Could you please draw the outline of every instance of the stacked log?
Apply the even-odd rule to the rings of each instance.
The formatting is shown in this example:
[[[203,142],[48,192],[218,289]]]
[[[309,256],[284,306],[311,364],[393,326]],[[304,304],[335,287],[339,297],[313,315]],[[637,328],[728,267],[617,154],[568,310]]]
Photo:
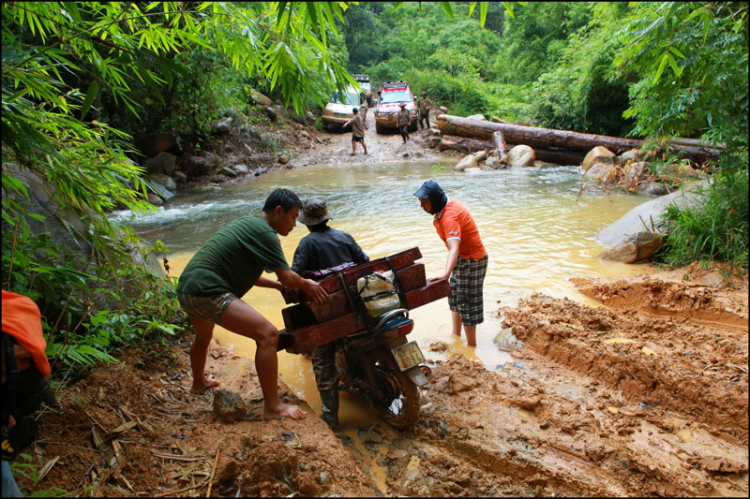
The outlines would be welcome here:
[[[562,158],[569,154],[576,156],[587,152],[597,146],[603,146],[617,154],[632,149],[640,148],[643,144],[642,140],[581,133],[568,131],[492,122],[471,120],[456,116],[442,114],[437,116],[438,126],[442,135],[453,135],[493,142],[493,134],[500,130],[508,144],[525,144],[534,148],[539,159],[560,163],[571,164],[570,161],[560,161],[545,158]],[[695,162],[704,162],[710,159],[718,159],[720,150],[707,147],[703,145],[689,145],[682,143],[669,143],[675,151],[680,151],[688,158]]]

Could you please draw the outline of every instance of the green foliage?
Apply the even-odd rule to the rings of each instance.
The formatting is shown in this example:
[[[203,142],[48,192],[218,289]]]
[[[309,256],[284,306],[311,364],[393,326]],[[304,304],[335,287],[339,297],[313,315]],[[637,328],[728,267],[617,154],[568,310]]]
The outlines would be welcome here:
[[[674,204],[668,207],[666,213],[666,223],[668,234],[663,248],[658,256],[663,261],[673,266],[687,265],[695,261],[714,261],[725,262],[742,269],[748,269],[748,173],[746,165],[734,172],[715,175],[708,189],[698,189],[707,197],[705,205],[698,208],[679,209]]]
[[[638,73],[638,80],[630,88],[630,106],[624,115],[635,119],[633,134],[640,135],[693,137],[703,134],[704,138],[715,143],[726,142],[728,155],[738,153],[747,156],[748,122],[748,55],[747,2],[692,3],[670,2],[634,3],[633,11],[619,35],[622,45],[615,62],[622,68]]]

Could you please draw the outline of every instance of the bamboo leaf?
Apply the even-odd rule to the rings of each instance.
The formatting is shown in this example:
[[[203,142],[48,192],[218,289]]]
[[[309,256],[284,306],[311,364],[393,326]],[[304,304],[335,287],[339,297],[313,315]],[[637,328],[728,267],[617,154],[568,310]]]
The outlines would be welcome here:
[[[488,7],[488,3],[486,2],[481,2],[480,5],[480,23],[482,28],[486,27],[485,26],[486,19]]]
[[[453,21],[454,17],[452,7],[450,2],[441,2],[441,5],[444,11],[448,17]]]
[[[96,80],[92,80],[87,91],[86,95],[81,108],[81,120],[83,120],[88,112],[99,90],[99,86]]]
[[[405,2],[397,2],[391,11],[390,14],[394,14],[396,12],[403,6]]]
[[[661,76],[666,65],[668,61],[669,54],[668,53],[664,53],[662,57],[655,76],[653,82],[652,80],[652,85],[656,84]]]

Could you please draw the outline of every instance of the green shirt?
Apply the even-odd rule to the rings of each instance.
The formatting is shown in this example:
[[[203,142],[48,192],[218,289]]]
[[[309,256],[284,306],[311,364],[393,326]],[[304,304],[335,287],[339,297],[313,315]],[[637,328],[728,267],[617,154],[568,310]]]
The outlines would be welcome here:
[[[279,269],[289,269],[278,235],[261,215],[240,217],[221,229],[207,241],[191,259],[179,279],[177,291],[198,296],[215,296],[230,292],[241,298],[255,283],[265,269],[267,273]]]

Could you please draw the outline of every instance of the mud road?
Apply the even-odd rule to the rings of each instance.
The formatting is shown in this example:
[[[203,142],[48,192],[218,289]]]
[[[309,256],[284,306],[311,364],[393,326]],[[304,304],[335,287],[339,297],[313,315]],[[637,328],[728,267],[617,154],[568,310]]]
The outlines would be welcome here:
[[[228,424],[217,421],[212,411],[213,394],[191,395],[186,390],[190,375],[187,353],[192,335],[183,336],[168,355],[131,351],[124,364],[97,369],[84,379],[59,391],[65,408],[45,411],[40,420],[44,433],[27,455],[38,474],[36,484],[31,473],[17,478],[28,493],[57,487],[75,493],[114,496],[205,496],[209,481],[214,496],[258,495],[343,496],[512,496],[746,496],[748,491],[748,312],[747,279],[724,282],[719,272],[695,267],[619,281],[578,280],[577,286],[596,306],[535,294],[516,307],[497,310],[506,328],[497,345],[510,351],[514,362],[485,367],[457,354],[432,366],[429,386],[423,391],[422,414],[416,426],[399,432],[381,423],[358,429],[359,441],[332,431],[311,412],[304,421],[261,421],[262,398],[253,362],[213,343],[208,360],[208,374],[222,380],[223,387],[241,394],[248,410],[243,420]],[[284,399],[304,405],[281,384]]]

